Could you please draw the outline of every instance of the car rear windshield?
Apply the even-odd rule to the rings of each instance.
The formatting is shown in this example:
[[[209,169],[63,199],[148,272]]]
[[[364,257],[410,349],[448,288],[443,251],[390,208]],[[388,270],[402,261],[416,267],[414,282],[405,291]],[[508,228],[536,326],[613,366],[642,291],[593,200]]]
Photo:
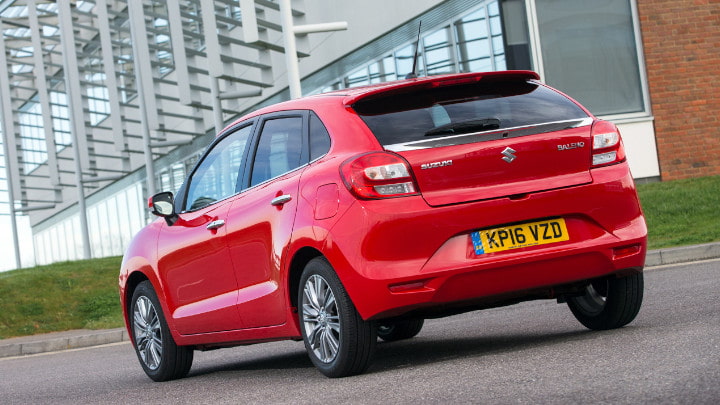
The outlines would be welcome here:
[[[416,88],[406,91],[379,95],[358,101],[353,107],[383,146],[406,144],[410,142],[431,143],[441,146],[437,141],[431,141],[456,135],[483,132],[503,133],[502,129],[538,127],[534,130],[514,131],[511,136],[518,136],[563,129],[562,125],[541,125],[545,124],[587,119],[588,115],[576,104],[560,93],[531,81],[494,81],[430,88]]]

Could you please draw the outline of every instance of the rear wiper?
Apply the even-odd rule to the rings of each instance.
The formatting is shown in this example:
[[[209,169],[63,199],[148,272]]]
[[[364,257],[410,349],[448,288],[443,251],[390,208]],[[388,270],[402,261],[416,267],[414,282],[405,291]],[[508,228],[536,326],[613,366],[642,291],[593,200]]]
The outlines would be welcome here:
[[[500,120],[495,118],[486,118],[484,119],[477,119],[458,122],[454,122],[433,128],[429,130],[425,133],[425,136],[447,135],[467,133],[475,131],[498,129],[500,126]]]

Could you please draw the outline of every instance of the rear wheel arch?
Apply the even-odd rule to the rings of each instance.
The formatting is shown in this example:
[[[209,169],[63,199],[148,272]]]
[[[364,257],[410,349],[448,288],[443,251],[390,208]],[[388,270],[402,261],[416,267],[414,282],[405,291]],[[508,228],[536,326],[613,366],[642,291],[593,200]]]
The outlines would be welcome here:
[[[288,283],[288,293],[290,301],[290,305],[296,309],[298,305],[298,299],[297,292],[299,288],[301,276],[308,262],[317,257],[324,256],[320,251],[312,247],[307,246],[299,249],[294,255],[290,264],[289,268],[287,281]]]

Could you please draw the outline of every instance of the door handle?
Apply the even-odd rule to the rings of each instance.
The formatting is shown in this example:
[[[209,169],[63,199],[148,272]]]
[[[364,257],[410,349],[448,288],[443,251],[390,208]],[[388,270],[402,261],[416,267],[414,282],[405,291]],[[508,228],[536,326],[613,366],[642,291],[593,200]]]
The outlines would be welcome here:
[[[271,205],[276,206],[280,206],[292,200],[292,196],[290,195],[282,195],[275,198],[271,201]]]
[[[206,229],[211,230],[215,230],[225,225],[225,221],[223,220],[217,220],[210,222],[206,227]]]

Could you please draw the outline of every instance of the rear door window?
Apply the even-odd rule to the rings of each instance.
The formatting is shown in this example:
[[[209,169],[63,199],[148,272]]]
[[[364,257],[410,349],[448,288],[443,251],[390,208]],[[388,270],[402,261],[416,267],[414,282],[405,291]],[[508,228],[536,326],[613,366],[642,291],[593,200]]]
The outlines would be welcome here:
[[[290,117],[270,119],[264,122],[262,129],[253,164],[250,187],[293,170],[305,163],[302,158],[303,138],[303,117]]]

